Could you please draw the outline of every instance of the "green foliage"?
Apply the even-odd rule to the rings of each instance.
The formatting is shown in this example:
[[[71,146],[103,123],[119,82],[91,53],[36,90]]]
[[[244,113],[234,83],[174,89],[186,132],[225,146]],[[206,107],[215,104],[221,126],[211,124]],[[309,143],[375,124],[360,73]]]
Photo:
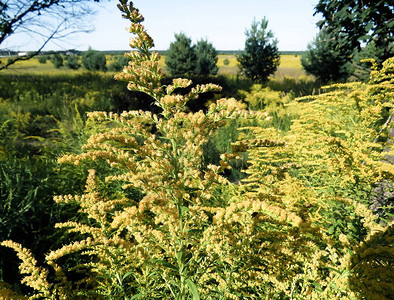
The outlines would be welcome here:
[[[52,55],[50,59],[53,64],[55,68],[61,68],[59,67],[63,66],[63,59],[61,55],[62,54],[56,53]]]
[[[82,58],[82,63],[84,67],[85,68],[90,71],[105,71],[107,70],[106,63],[106,58],[104,54],[104,53],[89,48],[88,50],[83,53]]]
[[[196,68],[196,74],[204,76],[211,75],[216,75],[218,71],[218,68],[216,64],[218,60],[217,54],[216,50],[211,43],[206,40],[202,39],[197,42],[195,49],[195,52],[197,57]]]
[[[269,75],[273,74],[276,71],[279,64],[280,55],[277,46],[277,41],[274,37],[272,31],[268,30],[267,31],[268,21],[265,17],[259,22],[253,21],[250,30],[246,30],[245,34],[246,34],[245,48],[242,54],[237,57],[241,70],[245,75],[247,77],[258,83],[263,83],[267,81]]]
[[[223,60],[223,64],[226,66],[230,64],[229,58],[228,60],[227,58]]]
[[[373,66],[370,61],[371,58],[381,57],[384,56],[384,49],[377,47],[374,41],[372,41],[363,47],[362,47],[360,51],[356,52],[353,59],[353,63],[355,67],[355,71],[353,75],[359,80],[366,82],[369,80],[369,76]]]
[[[120,71],[124,68],[123,67],[127,65],[129,60],[124,56],[117,56],[113,59],[115,60],[109,64],[108,69],[109,71],[116,72]]]
[[[16,33],[23,33],[26,45],[33,49],[39,43],[36,50],[30,51],[27,55],[15,57],[5,65],[0,65],[0,71],[19,61],[25,61],[40,54],[40,52],[50,40],[60,40],[76,32],[83,32],[90,29],[90,19],[85,17],[88,16],[94,11],[87,3],[91,0],[37,0],[33,1],[19,0],[0,1],[0,45],[4,46],[3,42]],[[9,47],[13,48],[12,43]],[[92,0],[98,2],[101,0]]]
[[[392,2],[383,0],[375,1],[341,0],[320,0],[315,9],[315,14],[320,13],[324,19],[318,22],[320,29],[326,28],[329,34],[337,40],[339,50],[345,57],[347,53],[352,52],[356,49],[360,51],[362,42],[369,44],[373,42],[378,50],[373,57],[380,63],[394,55],[394,36],[393,32],[394,26],[394,7]]]
[[[170,47],[167,53],[165,62],[167,67],[168,72],[174,77],[185,76],[190,76],[194,74],[196,69],[197,57],[195,51],[195,46],[193,46],[190,38],[183,33],[178,33],[180,34],[175,34],[175,41],[170,44]]]
[[[143,17],[130,1],[120,0],[119,9],[131,23],[130,32],[135,35],[130,44],[135,49],[127,55],[131,62],[114,78],[128,82],[128,90],[150,95],[158,112],[138,110],[119,113],[98,111],[88,113],[87,130],[77,112],[71,126],[85,145],[58,160],[66,169],[58,173],[66,177],[76,167],[89,168],[84,189],[71,185],[53,199],[63,207],[78,206],[78,212],[54,225],[63,233],[67,232],[67,239],[36,259],[30,250],[11,240],[1,242],[2,246],[13,249],[22,262],[20,269],[24,284],[31,288],[31,299],[335,299],[388,298],[392,293],[392,222],[385,228],[369,208],[371,192],[376,182],[394,182],[394,167],[384,159],[388,126],[384,121],[391,115],[394,60],[385,61],[381,70],[374,69],[369,83],[336,84],[322,88],[325,93],[296,99],[261,85],[255,85],[243,96],[253,110],[234,99],[221,99],[211,103],[205,110],[190,112],[187,103],[206,93],[218,92],[221,88],[214,84],[192,85],[192,80],[177,78],[166,84],[162,83],[164,75],[158,65],[160,55],[152,50],[153,41],[142,25]],[[291,114],[291,121],[285,129],[275,125],[274,115]],[[228,176],[229,168],[242,164],[244,176]],[[22,110],[17,119],[23,129],[31,115]],[[9,286],[0,285],[0,296],[10,295]],[[67,131],[67,123],[62,122],[58,132]],[[84,134],[90,134],[85,142]]]
[[[75,217],[77,209],[74,205],[62,206],[53,202],[53,195],[72,193],[81,189],[86,178],[86,168],[82,166],[59,166],[56,161],[57,157],[65,152],[78,151],[85,142],[88,134],[85,130],[86,110],[111,110],[114,106],[112,96],[124,93],[125,89],[110,78],[87,73],[83,75],[41,76],[1,75],[0,84],[0,152],[0,199],[1,215],[0,240],[11,238],[29,248],[35,253],[44,253],[58,243],[64,243],[68,239],[60,239],[63,233],[54,229],[54,224],[65,218]],[[0,279],[16,285],[20,280],[18,273],[18,262],[12,252],[0,248]],[[111,187],[109,191],[117,190]]]
[[[256,84],[251,87],[249,92],[242,91],[244,97],[244,101],[248,104],[248,108],[252,110],[263,110],[268,113],[266,120],[273,120],[268,127],[273,127],[277,129],[288,131],[290,128],[291,123],[291,119],[298,117],[296,109],[290,110],[286,107],[288,103],[292,100],[292,96],[279,91],[275,91],[268,87],[264,87],[260,84]]]
[[[41,64],[45,64],[47,61],[47,56],[43,55],[40,55],[38,58],[39,63]]]
[[[78,70],[80,67],[79,61],[79,57],[75,55],[71,55],[67,57],[65,65],[68,68],[74,70]]]
[[[302,65],[307,73],[313,75],[317,78],[324,84],[331,82],[345,82],[353,72],[353,67],[349,59],[353,51],[343,52],[345,51],[338,46],[339,40],[325,29],[322,29],[311,44],[308,44],[308,51],[302,55],[301,60]]]

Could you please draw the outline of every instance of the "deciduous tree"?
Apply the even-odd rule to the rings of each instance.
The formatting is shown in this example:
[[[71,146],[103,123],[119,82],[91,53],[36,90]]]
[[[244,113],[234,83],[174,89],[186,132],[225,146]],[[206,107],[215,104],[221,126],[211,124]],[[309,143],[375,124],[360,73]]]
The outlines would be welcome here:
[[[57,53],[53,55],[52,55],[50,60],[51,60],[52,64],[53,62],[54,67],[58,69],[59,68],[62,66],[63,66],[63,59],[61,55],[62,54]]]
[[[80,68],[79,60],[78,56],[74,55],[70,55],[72,56],[68,56],[66,61],[65,66],[70,69],[77,70]]]
[[[51,40],[59,40],[75,32],[86,32],[91,30],[91,25],[86,16],[92,14],[92,10],[87,4],[90,2],[98,2],[101,0],[8,0],[6,1],[0,1],[0,47],[3,47],[6,40],[12,36],[21,33],[27,33],[32,40],[37,40],[40,46],[34,51],[25,56],[12,59],[3,64],[0,64],[0,70],[4,69],[19,60],[26,60],[37,55],[45,46]]]
[[[394,2],[385,0],[320,0],[315,9],[315,14],[322,14],[323,19],[316,24],[321,28],[326,28],[330,34],[336,37],[340,51],[346,52],[355,49],[361,50],[362,42],[368,44],[373,42],[377,49],[384,50],[376,52],[374,58],[381,62],[394,55]]]

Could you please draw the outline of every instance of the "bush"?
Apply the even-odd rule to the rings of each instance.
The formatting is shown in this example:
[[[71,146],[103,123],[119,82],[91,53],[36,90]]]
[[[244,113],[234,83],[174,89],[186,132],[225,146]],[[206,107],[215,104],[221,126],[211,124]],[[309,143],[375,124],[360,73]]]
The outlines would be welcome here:
[[[65,64],[67,68],[74,70],[78,70],[80,67],[79,61],[79,57],[75,55],[70,55],[72,56],[68,56]]]
[[[51,56],[51,61],[53,64],[55,68],[61,68],[59,67],[63,66],[63,59],[61,55],[62,54],[56,53],[55,54]]]
[[[128,65],[129,59],[128,59],[124,56],[117,56],[113,59],[115,60],[109,64],[108,69],[108,70],[113,72],[117,71],[121,71],[124,67]]]
[[[38,62],[41,64],[45,64],[47,61],[47,56],[44,55],[40,55],[38,58]]]
[[[93,50],[90,48],[85,52],[83,53],[82,58],[82,63],[85,68],[90,71],[105,71],[107,70],[106,63],[106,58],[104,54],[98,51]]]
[[[228,60],[227,58],[223,60],[223,64],[226,66],[230,64],[229,58]]]

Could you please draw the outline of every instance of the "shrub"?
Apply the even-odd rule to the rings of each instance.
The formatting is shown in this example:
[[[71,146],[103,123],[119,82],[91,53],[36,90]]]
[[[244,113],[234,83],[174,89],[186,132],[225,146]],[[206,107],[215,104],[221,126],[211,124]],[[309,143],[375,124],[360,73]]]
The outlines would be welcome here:
[[[230,64],[229,58],[228,60],[227,58],[223,60],[223,64],[226,66]]]
[[[47,56],[44,55],[40,55],[38,58],[38,62],[41,64],[45,64],[47,61]]]
[[[127,65],[129,60],[124,56],[117,56],[113,59],[115,60],[109,64],[108,69],[108,70],[113,72],[120,71],[124,68],[123,67]]]
[[[78,70],[80,67],[79,61],[79,57],[75,55],[70,55],[72,56],[68,56],[65,64],[67,68],[74,70]]]
[[[55,68],[61,68],[59,67],[63,66],[63,59],[61,55],[62,54],[56,53],[51,56],[51,61],[53,64]]]
[[[85,68],[90,71],[105,71],[107,70],[106,63],[106,58],[104,54],[98,51],[93,50],[90,48],[85,52],[83,53],[82,58],[82,63]]]

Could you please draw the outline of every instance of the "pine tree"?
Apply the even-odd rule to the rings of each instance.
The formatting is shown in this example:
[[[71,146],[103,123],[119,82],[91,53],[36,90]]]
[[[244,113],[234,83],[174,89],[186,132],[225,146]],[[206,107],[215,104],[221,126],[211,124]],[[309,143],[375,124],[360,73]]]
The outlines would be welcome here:
[[[216,64],[218,60],[217,51],[211,43],[206,40],[202,39],[198,41],[195,48],[197,59],[196,73],[199,75],[216,75],[218,71],[218,68]]]
[[[353,72],[353,68],[349,58],[352,56],[352,51],[341,49],[338,43],[338,39],[325,29],[321,30],[312,43],[308,44],[308,51],[302,56],[301,61],[302,65],[308,74],[311,74],[317,77],[322,83],[335,82],[344,82]]]
[[[167,69],[171,75],[175,77],[186,76],[190,76],[195,74],[197,59],[194,46],[192,46],[192,40],[183,33],[178,33],[180,34],[175,34],[175,41],[171,43],[166,57],[166,61]]]
[[[277,45],[277,41],[274,36],[271,30],[267,30],[268,20],[264,18],[259,22],[253,21],[250,29],[245,32],[247,38],[245,42],[245,48],[242,54],[237,59],[241,66],[241,70],[245,75],[247,77],[259,83],[267,81],[269,75],[273,74],[276,70],[279,64],[280,57]]]

